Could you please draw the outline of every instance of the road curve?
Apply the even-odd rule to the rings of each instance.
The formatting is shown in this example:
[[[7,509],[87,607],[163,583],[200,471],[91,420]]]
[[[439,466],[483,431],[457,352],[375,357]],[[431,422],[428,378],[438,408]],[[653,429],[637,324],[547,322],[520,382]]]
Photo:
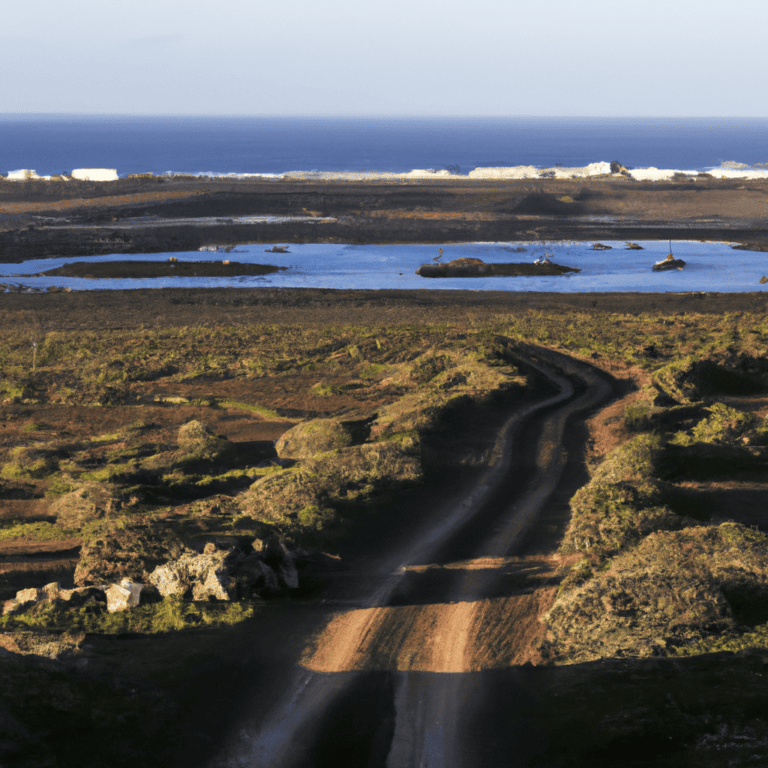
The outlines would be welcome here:
[[[591,365],[558,353],[504,339],[508,354],[523,366],[535,370],[552,384],[555,393],[514,412],[499,430],[487,470],[477,484],[448,505],[425,516],[424,526],[394,552],[386,552],[366,569],[365,587],[332,610],[324,627],[308,643],[300,662],[283,681],[282,693],[255,722],[241,722],[237,734],[212,763],[211,768],[259,767],[292,768],[350,765],[387,768],[455,768],[478,765],[476,743],[483,735],[465,728],[467,711],[477,715],[484,705],[480,673],[513,667],[522,661],[520,651],[548,596],[547,590],[529,588],[538,564],[524,557],[526,539],[559,486],[569,459],[566,431],[572,418],[594,410],[614,395],[614,383]]]

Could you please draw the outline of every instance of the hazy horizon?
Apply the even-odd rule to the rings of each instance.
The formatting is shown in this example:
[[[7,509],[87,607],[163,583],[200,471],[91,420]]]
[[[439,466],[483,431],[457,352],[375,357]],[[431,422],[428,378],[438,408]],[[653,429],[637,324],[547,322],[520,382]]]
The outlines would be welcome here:
[[[0,40],[0,67],[15,74],[4,82],[2,114],[37,114],[388,117],[631,117],[644,116],[674,117],[767,116],[762,81],[768,58],[763,31],[768,25],[768,5],[761,0],[732,0],[726,7],[716,0],[647,0],[641,4],[620,4],[610,0],[543,0],[536,4],[499,0],[398,0],[373,6],[346,0],[298,0],[281,6],[250,0],[207,1],[137,0],[129,5],[106,4],[96,0],[38,0],[5,8]]]

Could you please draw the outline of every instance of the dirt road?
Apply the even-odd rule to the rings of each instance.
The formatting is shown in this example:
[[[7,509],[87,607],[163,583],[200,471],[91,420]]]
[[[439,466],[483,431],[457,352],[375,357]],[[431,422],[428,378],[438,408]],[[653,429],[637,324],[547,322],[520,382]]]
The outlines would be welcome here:
[[[553,553],[567,516],[567,499],[583,478],[579,419],[614,395],[614,383],[591,366],[553,352],[509,343],[509,353],[544,377],[552,387],[539,401],[513,413],[500,428],[491,459],[481,479],[461,495],[425,508],[416,526],[393,542],[382,541],[378,555],[354,563],[326,593],[326,612],[295,665],[272,677],[272,687],[255,691],[252,713],[233,728],[228,744],[212,764],[218,768],[265,766],[272,768],[355,765],[394,768],[478,766],[477,756],[490,741],[501,751],[522,755],[529,751],[526,702],[534,702],[524,682],[510,682],[502,691],[493,681],[494,672],[506,672],[536,658],[535,646],[542,632],[537,618],[551,601],[557,560]]]

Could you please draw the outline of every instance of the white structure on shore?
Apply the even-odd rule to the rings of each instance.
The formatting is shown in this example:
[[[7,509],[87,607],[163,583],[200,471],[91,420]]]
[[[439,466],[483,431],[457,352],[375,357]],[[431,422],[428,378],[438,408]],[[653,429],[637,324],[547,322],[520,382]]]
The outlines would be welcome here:
[[[9,171],[6,178],[6,179],[12,181],[37,180],[43,180],[50,179],[50,177],[42,177],[37,174],[35,170],[31,169],[19,169],[21,170]]]
[[[71,173],[71,177],[78,180],[95,181],[105,182],[118,180],[118,175],[116,169],[94,168],[82,168],[80,169],[74,169]]]

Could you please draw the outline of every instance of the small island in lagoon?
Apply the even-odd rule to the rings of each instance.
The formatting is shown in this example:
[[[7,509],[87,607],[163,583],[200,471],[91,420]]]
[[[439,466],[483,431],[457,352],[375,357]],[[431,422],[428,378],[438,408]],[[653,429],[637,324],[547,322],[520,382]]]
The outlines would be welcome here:
[[[460,258],[444,264],[423,264],[416,272],[419,276],[434,278],[471,277],[501,277],[524,276],[549,276],[580,272],[580,269],[556,264],[550,261],[546,255],[532,263],[486,263],[479,259],[473,258]]]

